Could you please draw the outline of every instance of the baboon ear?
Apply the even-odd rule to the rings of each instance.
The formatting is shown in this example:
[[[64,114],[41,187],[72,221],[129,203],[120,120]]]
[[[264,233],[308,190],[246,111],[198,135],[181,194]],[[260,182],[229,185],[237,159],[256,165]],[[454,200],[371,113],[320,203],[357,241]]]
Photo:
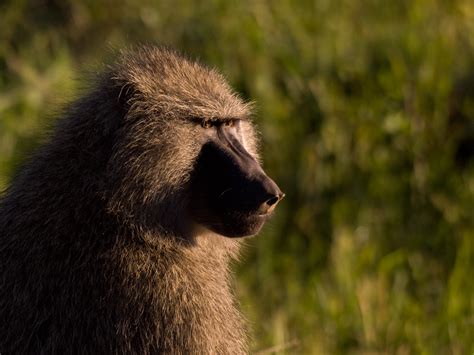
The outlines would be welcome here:
[[[126,116],[128,115],[132,104],[131,100],[133,93],[124,86],[115,85],[117,83],[104,80],[97,85],[90,93],[73,108],[77,115],[88,115],[88,124],[92,125],[91,130],[96,133],[96,138],[106,141],[110,140],[115,134],[119,130],[125,125]]]
[[[127,82],[123,84],[116,86],[116,88],[115,89],[118,103],[125,107],[129,107],[131,105],[133,98],[136,94],[137,90],[136,89],[132,83]]]
[[[103,117],[98,117],[102,125],[102,131],[105,136],[113,135],[118,130],[125,125],[128,116],[133,103],[136,92],[132,85],[128,83],[124,84],[116,81],[101,83],[103,84],[98,89],[101,102],[95,102],[99,106],[97,112]]]
[[[139,91],[133,83],[127,81],[123,82],[124,81],[114,83],[114,87],[112,95],[113,99],[117,106],[117,111],[120,115],[122,123],[133,123],[138,118],[137,115],[131,114],[130,115],[132,107],[137,104],[136,103],[140,101],[141,95]]]

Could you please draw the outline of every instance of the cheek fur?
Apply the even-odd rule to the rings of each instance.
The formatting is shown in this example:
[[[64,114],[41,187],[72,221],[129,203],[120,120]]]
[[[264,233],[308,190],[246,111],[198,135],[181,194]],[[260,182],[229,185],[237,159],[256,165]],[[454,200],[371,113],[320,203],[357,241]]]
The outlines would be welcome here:
[[[260,157],[258,151],[258,143],[257,134],[255,129],[251,123],[247,121],[243,121],[241,124],[241,128],[242,142],[245,148],[256,160],[260,162]]]

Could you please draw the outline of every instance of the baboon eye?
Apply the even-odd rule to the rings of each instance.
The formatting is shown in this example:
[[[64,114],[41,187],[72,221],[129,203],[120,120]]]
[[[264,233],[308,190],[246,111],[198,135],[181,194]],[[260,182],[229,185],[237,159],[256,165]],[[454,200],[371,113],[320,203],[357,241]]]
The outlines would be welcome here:
[[[212,120],[208,119],[207,120],[203,120],[201,123],[201,125],[202,127],[208,129],[206,128],[210,128],[214,125],[213,124]]]
[[[230,127],[234,126],[235,123],[234,120],[228,120],[224,122],[224,125]]]

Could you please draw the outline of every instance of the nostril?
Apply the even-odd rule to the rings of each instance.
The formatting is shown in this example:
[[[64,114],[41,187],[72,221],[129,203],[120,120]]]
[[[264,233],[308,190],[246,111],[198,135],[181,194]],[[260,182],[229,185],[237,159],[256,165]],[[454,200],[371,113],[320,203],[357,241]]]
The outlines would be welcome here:
[[[279,197],[277,196],[275,196],[271,198],[265,202],[268,206],[271,206],[275,204],[279,201]]]
[[[259,214],[263,215],[271,213],[275,208],[278,202],[284,197],[284,193],[278,193],[278,195],[275,195],[270,198],[261,204],[258,210]]]

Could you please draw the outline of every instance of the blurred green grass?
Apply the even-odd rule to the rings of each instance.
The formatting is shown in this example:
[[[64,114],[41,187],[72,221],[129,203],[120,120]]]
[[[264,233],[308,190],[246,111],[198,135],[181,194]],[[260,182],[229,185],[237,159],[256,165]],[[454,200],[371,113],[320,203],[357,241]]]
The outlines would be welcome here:
[[[227,1],[108,1],[38,0],[34,1],[3,1],[0,5],[0,190],[5,188],[21,163],[43,138],[45,129],[66,103],[80,94],[82,72],[94,71],[115,49],[145,42],[169,45],[222,70],[243,97],[257,101],[256,120],[261,130],[265,167],[288,194],[274,219],[260,236],[248,242],[243,263],[238,266],[237,291],[243,310],[253,327],[254,351],[294,354],[470,354],[474,352],[474,137],[474,4],[471,0],[382,2],[377,0]]]

